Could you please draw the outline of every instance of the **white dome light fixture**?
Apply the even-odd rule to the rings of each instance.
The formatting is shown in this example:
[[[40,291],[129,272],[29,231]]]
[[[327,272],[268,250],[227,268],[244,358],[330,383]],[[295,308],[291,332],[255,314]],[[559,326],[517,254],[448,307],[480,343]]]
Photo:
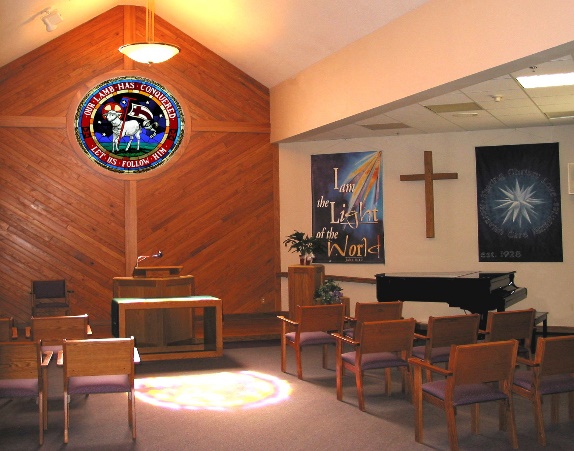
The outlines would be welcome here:
[[[159,42],[154,42],[155,1],[156,0],[147,0],[146,13],[146,42],[127,44],[119,47],[119,51],[133,60],[137,62],[150,64],[165,62],[180,52],[180,48],[176,45]]]

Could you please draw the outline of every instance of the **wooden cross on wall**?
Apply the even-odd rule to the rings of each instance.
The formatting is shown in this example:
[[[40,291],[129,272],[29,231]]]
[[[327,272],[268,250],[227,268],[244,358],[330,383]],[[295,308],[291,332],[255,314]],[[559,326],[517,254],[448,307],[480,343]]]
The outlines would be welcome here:
[[[433,180],[458,179],[458,173],[433,173],[432,152],[430,151],[424,151],[424,174],[418,174],[400,175],[400,181],[419,181],[423,180],[425,183],[425,196],[426,218],[426,238],[434,238],[435,234],[434,219],[434,201]]]

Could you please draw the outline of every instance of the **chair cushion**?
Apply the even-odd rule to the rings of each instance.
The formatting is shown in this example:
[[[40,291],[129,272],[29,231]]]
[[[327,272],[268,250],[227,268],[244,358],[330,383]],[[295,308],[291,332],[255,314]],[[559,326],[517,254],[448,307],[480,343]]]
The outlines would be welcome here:
[[[105,375],[101,376],[77,376],[69,378],[68,389],[68,394],[79,394],[102,393],[130,392],[131,388],[128,375]]]
[[[450,351],[450,347],[438,347],[431,350],[431,363],[440,363],[449,361]],[[412,349],[412,356],[424,360],[425,356],[425,346],[417,346]]]
[[[14,379],[0,380],[0,397],[4,398],[19,397],[34,397],[38,396],[39,389],[38,385],[38,381],[37,377],[32,379]]]
[[[568,374],[557,374],[559,375],[544,376],[541,378],[540,387],[540,392],[542,395],[574,391],[574,377]],[[515,372],[514,380],[514,384],[527,390],[532,390],[534,372],[527,370],[520,370]]]
[[[316,345],[321,344],[335,344],[336,340],[329,334],[325,332],[319,331],[314,332],[302,332],[300,335],[300,346]],[[285,335],[287,339],[292,342],[295,342],[296,332],[290,332]]]
[[[491,384],[468,384],[456,386],[454,390],[454,394],[453,405],[455,406],[500,400],[508,398],[505,393],[499,391],[497,387]],[[447,385],[446,379],[436,381],[428,382],[422,385],[422,390],[442,400],[445,400],[445,393]]]
[[[396,367],[407,366],[407,362],[392,352],[381,352],[375,353],[364,354],[362,357],[361,366],[363,370],[366,370],[380,368]],[[341,354],[342,360],[352,365],[356,365],[356,352],[354,351]]]

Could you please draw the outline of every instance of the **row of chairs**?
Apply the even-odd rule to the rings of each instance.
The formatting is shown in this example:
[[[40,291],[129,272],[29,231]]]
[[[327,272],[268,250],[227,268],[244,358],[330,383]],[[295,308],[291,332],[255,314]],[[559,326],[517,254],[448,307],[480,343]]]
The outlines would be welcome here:
[[[363,373],[368,369],[385,368],[385,392],[390,395],[391,382],[390,370],[397,367],[402,371],[402,391],[412,391],[415,408],[415,440],[421,443],[423,438],[422,400],[426,401],[446,411],[451,449],[458,449],[455,416],[456,405],[471,405],[472,432],[478,433],[478,407],[481,402],[500,401],[500,429],[508,430],[512,446],[517,446],[512,399],[512,393],[530,399],[533,403],[539,443],[545,446],[546,442],[541,405],[543,395],[552,394],[552,422],[558,422],[558,393],[569,392],[570,419],[574,419],[574,349],[574,336],[546,338],[540,338],[536,358],[532,360],[531,341],[536,313],[534,309],[489,313],[486,330],[479,330],[479,315],[459,315],[429,318],[426,336],[415,332],[416,323],[414,319],[402,319],[402,302],[383,303],[356,303],[355,318],[345,318],[341,305],[297,306],[297,320],[279,316],[283,323],[281,350],[281,370],[286,373],[286,348],[291,347],[295,349],[298,377],[302,380],[301,351],[306,345],[323,345],[323,367],[327,367],[327,346],[336,344],[337,399],[342,400],[344,370],[355,373],[359,408],[365,410],[363,391]],[[347,329],[343,327],[345,319],[352,321],[354,327]],[[525,365],[529,370],[516,370],[517,363]],[[413,346],[415,339],[424,340],[424,345]],[[442,376],[434,382],[432,373]],[[354,351],[344,352],[350,345]],[[479,336],[484,337],[481,343],[477,341]],[[560,354],[568,356],[561,359]]]
[[[134,361],[138,360],[133,338],[118,338],[92,339],[87,315],[32,318],[30,328],[26,332],[27,341],[0,341],[0,398],[36,398],[38,402],[39,426],[39,443],[43,444],[43,435],[48,426],[47,393],[47,368],[54,355],[57,355],[57,364],[63,367],[64,429],[64,443],[68,443],[69,433],[69,404],[71,395],[98,393],[120,393],[124,392],[128,394],[128,422],[132,432],[132,438],[136,439],[135,412]]]

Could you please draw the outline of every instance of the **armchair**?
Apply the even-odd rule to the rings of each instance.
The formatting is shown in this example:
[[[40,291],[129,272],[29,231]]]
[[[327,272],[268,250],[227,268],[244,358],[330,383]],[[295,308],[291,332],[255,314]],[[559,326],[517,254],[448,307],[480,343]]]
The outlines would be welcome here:
[[[42,353],[39,342],[0,342],[0,398],[36,398],[38,407],[39,442],[42,446],[44,439],[44,431],[47,427],[47,380],[46,369],[52,356],[52,352]]]
[[[134,337],[127,338],[92,339],[82,340],[63,340],[64,395],[64,443],[68,443],[70,412],[69,403],[71,395],[99,393],[127,393],[128,405],[128,423],[132,431],[132,440],[136,439],[135,395],[134,384]]]
[[[14,321],[13,318],[6,315],[0,315],[0,341],[4,341],[8,342],[9,341],[18,338],[18,334],[17,329],[14,325]]]
[[[277,316],[282,322],[281,345],[281,371],[286,373],[286,352],[287,346],[292,347],[295,351],[298,378],[303,379],[301,359],[301,354],[302,348],[306,346],[319,345],[323,345],[323,368],[327,368],[327,346],[336,344],[335,338],[328,332],[335,332],[342,333],[344,317],[344,304],[329,304],[331,305],[296,306],[296,319],[295,321],[282,316]],[[295,330],[289,332],[289,329]]]
[[[458,437],[456,427],[456,410],[458,406],[471,405],[471,429],[476,435],[479,431],[479,403],[497,401],[503,404],[504,408],[499,409],[499,430],[508,430],[511,445],[515,450],[518,445],[511,389],[517,355],[518,342],[514,340],[452,346],[447,370],[414,357],[408,360],[414,371],[414,380],[413,397],[415,409],[415,441],[423,443],[423,400],[445,411],[450,445],[450,450],[458,450]],[[422,369],[435,372],[443,376],[442,380],[422,382]]]
[[[534,333],[536,310],[532,309],[497,312],[493,311],[488,312],[486,330],[482,331],[484,333],[486,342],[514,339],[519,341],[518,355],[525,358],[530,359],[531,357],[532,337]]]
[[[373,321],[397,320],[402,318],[403,302],[401,301],[394,301],[392,302],[377,302],[363,303],[357,302],[355,306],[355,317],[350,317],[348,316],[344,319],[353,326],[352,327],[343,329],[344,335],[350,338],[354,338],[357,326],[359,324],[363,322]]]
[[[343,381],[344,370],[349,370],[355,374],[359,407],[361,411],[365,411],[363,383],[364,371],[383,368],[390,371],[390,368],[400,368],[403,374],[403,391],[405,391],[405,386],[411,382],[408,376],[408,359],[411,355],[416,320],[412,319],[368,322],[362,323],[358,330],[359,334],[354,340],[337,333],[332,334],[337,340],[336,356],[337,382],[337,399],[343,401]],[[388,372],[386,370],[386,393],[390,396],[391,382]],[[355,347],[354,351],[343,353],[343,346],[344,342]]]
[[[57,353],[57,361],[61,364],[62,356],[62,344],[64,339],[87,339],[91,333],[91,329],[88,323],[88,314],[83,315],[67,316],[31,317],[31,327],[26,330],[26,336],[34,341],[40,340],[42,344],[42,350],[49,350]]]
[[[427,335],[415,334],[415,338],[425,340],[425,345],[413,347],[412,355],[433,365],[440,363],[448,363],[451,349],[451,345],[473,344],[477,342],[480,317],[477,313],[468,315],[459,315],[435,317],[429,317],[427,331]],[[426,377],[429,382],[432,378],[432,371],[426,371]]]
[[[72,291],[68,290],[66,280],[36,280],[32,282],[30,295],[31,299],[32,316],[70,315],[70,302],[69,295]]]
[[[538,344],[534,361],[529,360],[518,357],[517,361],[527,366],[528,370],[519,370],[515,372],[512,389],[515,394],[530,400],[533,406],[538,442],[541,446],[546,446],[546,436],[542,408],[543,396],[551,394],[551,423],[558,423],[559,417],[559,394],[568,392],[569,410],[569,419],[574,421],[574,336],[558,336],[556,337],[540,338]]]

